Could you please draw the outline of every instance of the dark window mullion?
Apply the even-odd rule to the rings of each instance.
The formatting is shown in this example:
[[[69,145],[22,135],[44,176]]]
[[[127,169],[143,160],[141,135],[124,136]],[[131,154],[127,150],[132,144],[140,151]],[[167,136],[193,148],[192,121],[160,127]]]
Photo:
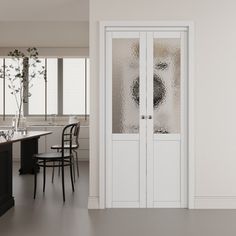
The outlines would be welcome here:
[[[87,120],[87,58],[85,58],[85,120]]]
[[[44,77],[45,81],[45,122],[47,119],[47,58],[43,59],[45,60],[45,79]]]
[[[63,115],[63,60],[62,58],[58,58],[58,115]]]
[[[5,99],[6,94],[5,89],[6,83],[5,78],[6,80],[5,75],[5,68],[6,70],[5,65],[5,58],[3,58],[3,119],[5,122],[5,103],[6,97]]]

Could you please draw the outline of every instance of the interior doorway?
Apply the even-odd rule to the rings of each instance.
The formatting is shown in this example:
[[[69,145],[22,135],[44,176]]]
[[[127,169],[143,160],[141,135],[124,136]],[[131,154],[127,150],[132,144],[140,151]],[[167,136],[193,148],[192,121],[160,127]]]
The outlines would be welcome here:
[[[189,155],[188,151],[189,139],[189,112],[188,108],[189,100],[188,86],[189,76],[189,33],[187,27],[155,27],[131,26],[119,27],[115,26],[108,26],[104,28],[104,64],[105,68],[104,72],[105,80],[104,117],[106,121],[104,125],[104,152],[105,156],[104,163],[104,197],[104,206],[108,208],[117,207],[133,207],[137,208],[148,207],[152,208],[159,207],[168,207],[183,208],[188,206],[188,163]]]

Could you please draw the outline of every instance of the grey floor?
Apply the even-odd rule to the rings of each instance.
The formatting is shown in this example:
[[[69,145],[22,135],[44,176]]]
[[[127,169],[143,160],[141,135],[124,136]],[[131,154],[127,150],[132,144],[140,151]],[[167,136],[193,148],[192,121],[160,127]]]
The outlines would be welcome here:
[[[67,180],[66,203],[62,203],[60,178],[56,177],[54,185],[50,183],[51,172],[48,171],[46,191],[45,195],[42,194],[42,184],[39,186],[37,199],[33,200],[32,196],[33,188],[33,176],[29,175],[21,176],[18,175],[18,165],[14,164],[14,194],[16,203],[15,207],[8,211],[4,216],[0,217],[0,236],[84,236],[154,236],[236,236],[236,210],[197,210],[175,209],[123,209],[101,210],[87,210],[88,184],[88,163],[82,162],[80,165],[81,174],[80,178],[76,183],[76,191],[72,195],[69,177]],[[42,180],[41,173],[38,180]]]

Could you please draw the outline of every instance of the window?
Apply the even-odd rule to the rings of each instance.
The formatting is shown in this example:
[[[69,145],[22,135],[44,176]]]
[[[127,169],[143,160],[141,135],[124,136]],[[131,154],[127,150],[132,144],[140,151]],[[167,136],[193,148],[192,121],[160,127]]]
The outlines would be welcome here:
[[[52,59],[47,59],[47,66],[46,64],[47,72],[47,114],[58,114],[58,60],[54,58]]]
[[[45,104],[46,100],[45,91],[45,82],[43,78],[39,78],[35,77],[37,78],[32,79],[31,84],[28,86],[30,87],[29,90],[31,95],[28,100],[28,111],[29,115],[39,115],[45,114]],[[33,70],[36,71],[40,70],[40,68],[46,64],[45,59],[41,59],[40,62],[41,63],[36,64],[36,68],[29,68],[29,74],[32,74]],[[29,80],[31,79],[30,77]]]
[[[45,66],[47,72],[46,81],[41,79],[36,80],[38,79],[37,78],[32,82],[32,86],[30,89],[30,91],[32,95],[29,99],[29,115],[42,115],[46,114],[48,115],[53,114],[57,114],[58,112],[58,101],[57,103],[58,95],[58,59],[54,58],[50,58],[48,59],[41,59],[41,62],[37,65],[40,69],[42,67],[40,66]]]
[[[85,114],[85,102],[83,102],[85,95],[85,60],[81,59],[76,59],[72,58],[74,59],[63,59],[63,114]]]
[[[9,115],[10,114],[16,114],[17,108],[19,105],[17,101],[19,101],[19,93],[17,94],[12,94],[12,90],[10,88],[13,84],[10,80],[6,80],[4,81],[5,87],[5,99],[4,97],[5,104],[4,109],[5,107],[5,114]],[[8,59],[3,59],[3,66],[7,66],[12,65],[16,68],[18,65],[18,64],[17,60],[15,60],[7,58]],[[5,72],[6,75],[11,75],[11,79],[12,78],[16,75],[16,73],[15,69],[11,68],[8,68]],[[15,82],[14,85],[16,88],[18,88],[20,87],[20,83]]]
[[[89,59],[85,58],[41,58],[38,67],[45,66],[46,70],[46,79],[39,78],[29,79],[29,90],[32,95],[28,98],[28,103],[24,104],[24,116],[33,115],[55,115],[53,114],[62,115],[82,115],[86,118],[89,113]],[[14,98],[8,86],[10,82],[7,78],[0,78],[0,115],[14,115],[18,109]],[[12,64],[13,59],[5,58],[0,58],[0,65],[3,69],[4,62],[9,65]],[[10,72],[14,76],[13,72]]]

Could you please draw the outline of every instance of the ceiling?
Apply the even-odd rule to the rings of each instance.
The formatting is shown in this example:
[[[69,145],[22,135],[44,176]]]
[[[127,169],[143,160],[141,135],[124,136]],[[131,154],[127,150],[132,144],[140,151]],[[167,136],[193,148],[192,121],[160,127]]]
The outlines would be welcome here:
[[[0,0],[0,21],[89,21],[89,0],[29,0]]]

